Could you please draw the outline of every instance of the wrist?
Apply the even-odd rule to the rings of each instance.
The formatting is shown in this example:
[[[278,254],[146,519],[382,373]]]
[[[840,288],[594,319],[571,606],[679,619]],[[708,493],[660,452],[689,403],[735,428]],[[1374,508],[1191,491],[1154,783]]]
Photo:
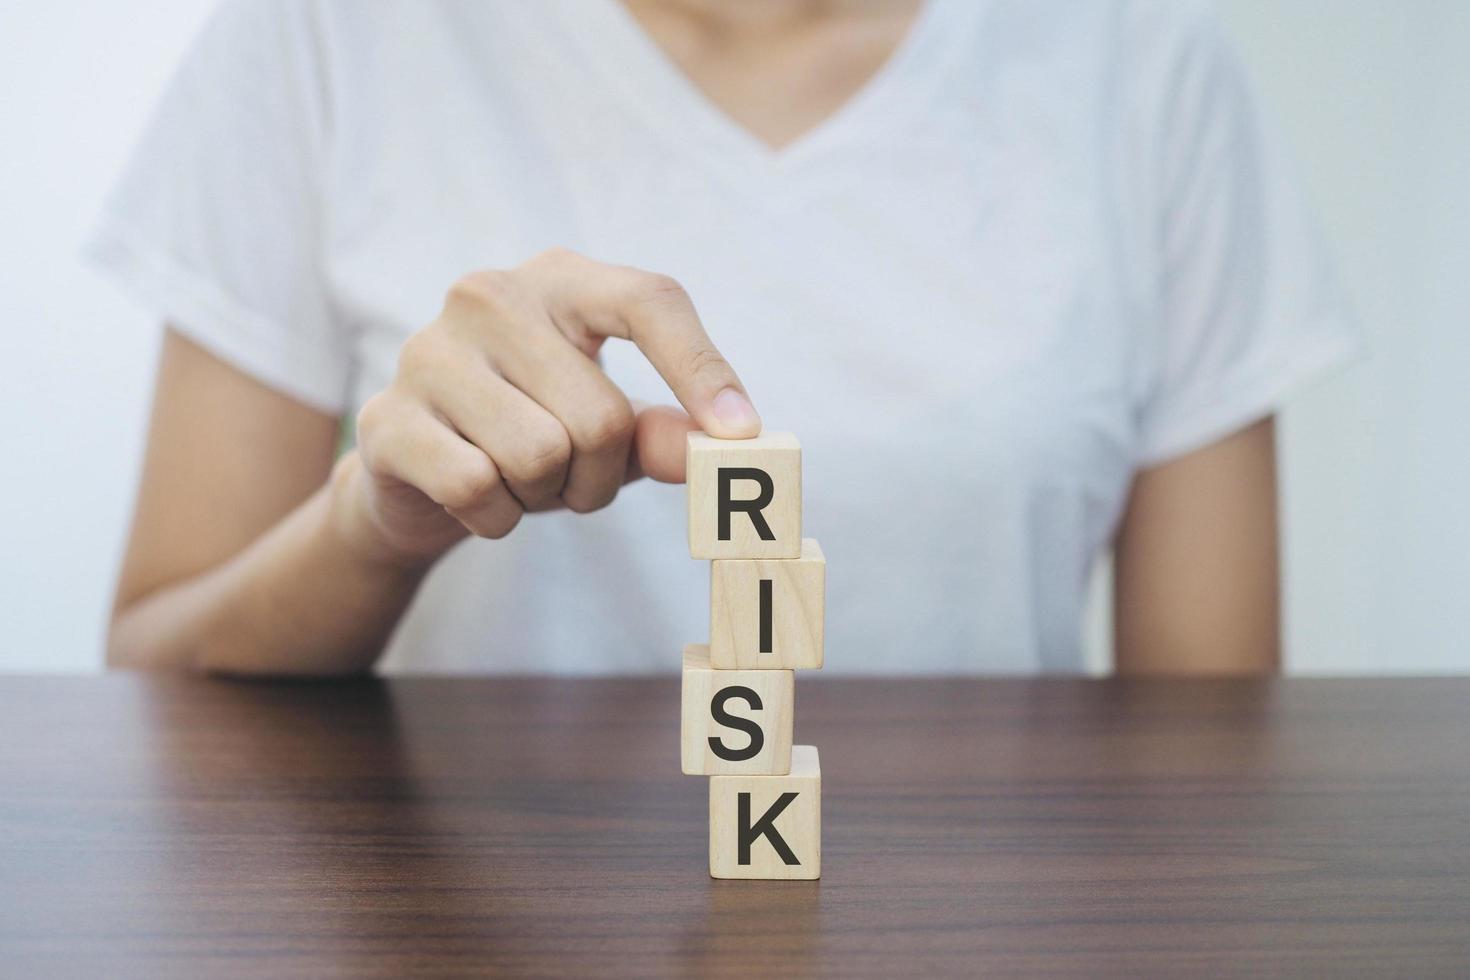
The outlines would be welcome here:
[[[385,532],[374,516],[370,500],[368,483],[371,478],[355,449],[343,455],[335,465],[326,491],[327,505],[326,528],[338,545],[358,563],[397,574],[421,577],[448,548],[439,548],[428,552],[397,546]]]

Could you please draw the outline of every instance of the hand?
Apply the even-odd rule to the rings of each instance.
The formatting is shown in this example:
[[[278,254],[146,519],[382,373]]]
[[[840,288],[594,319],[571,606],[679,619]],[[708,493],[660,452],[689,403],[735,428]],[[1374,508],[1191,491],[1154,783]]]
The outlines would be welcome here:
[[[333,479],[337,526],[373,555],[407,563],[430,561],[468,533],[498,539],[512,531],[524,512],[566,507],[581,514],[609,505],[623,484],[644,474],[665,483],[684,480],[685,434],[695,428],[726,439],[757,436],[761,423],[734,371],[708,338],[685,291],[670,277],[593,261],[565,250],[551,250],[512,270],[473,272],[451,287],[440,316],[404,343],[393,383],[365,403],[357,419],[358,450],[343,458]],[[665,380],[685,411],[670,407],[636,408],[601,370],[594,358],[609,336],[633,341]]]

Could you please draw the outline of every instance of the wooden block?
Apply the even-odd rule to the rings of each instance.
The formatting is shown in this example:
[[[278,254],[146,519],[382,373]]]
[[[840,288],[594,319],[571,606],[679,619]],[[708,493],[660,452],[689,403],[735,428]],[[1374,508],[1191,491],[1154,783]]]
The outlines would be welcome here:
[[[790,773],[783,776],[735,775],[712,776],[710,780],[710,875],[716,878],[767,879],[815,879],[820,877],[821,846],[821,776],[817,749],[812,746],[794,746]]]
[[[710,592],[711,601],[710,662],[715,669],[817,669],[823,664],[824,626],[825,559],[816,539],[804,538],[799,559],[731,559],[711,561]]]
[[[794,673],[789,670],[712,670],[707,645],[689,645],[684,650],[681,727],[681,756],[683,773],[693,775],[725,773],[760,774],[784,774],[790,772],[794,715]]]
[[[801,453],[799,441],[790,433],[768,432],[749,440],[720,440],[701,433],[691,433],[686,444],[689,540],[691,557],[699,559],[773,558],[794,560],[801,552]]]

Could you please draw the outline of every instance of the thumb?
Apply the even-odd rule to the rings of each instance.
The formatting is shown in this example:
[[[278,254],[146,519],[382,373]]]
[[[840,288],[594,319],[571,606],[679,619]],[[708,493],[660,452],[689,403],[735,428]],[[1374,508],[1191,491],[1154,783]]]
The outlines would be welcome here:
[[[626,480],[631,481],[645,476],[662,483],[684,483],[686,474],[686,456],[687,434],[700,428],[686,413],[675,407],[663,405],[649,406],[635,402],[635,431],[630,446]]]

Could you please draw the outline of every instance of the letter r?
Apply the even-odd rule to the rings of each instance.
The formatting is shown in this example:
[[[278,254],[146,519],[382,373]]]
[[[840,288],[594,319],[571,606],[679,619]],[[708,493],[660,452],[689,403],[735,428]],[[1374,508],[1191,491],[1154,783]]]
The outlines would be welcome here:
[[[751,467],[719,467],[717,472],[718,488],[718,519],[717,536],[719,541],[731,541],[731,516],[734,511],[746,512],[761,540],[774,541],[775,536],[761,511],[774,500],[774,483],[770,475],[762,469]],[[733,483],[737,480],[748,480],[756,482],[761,490],[755,498],[737,500],[732,498]]]

